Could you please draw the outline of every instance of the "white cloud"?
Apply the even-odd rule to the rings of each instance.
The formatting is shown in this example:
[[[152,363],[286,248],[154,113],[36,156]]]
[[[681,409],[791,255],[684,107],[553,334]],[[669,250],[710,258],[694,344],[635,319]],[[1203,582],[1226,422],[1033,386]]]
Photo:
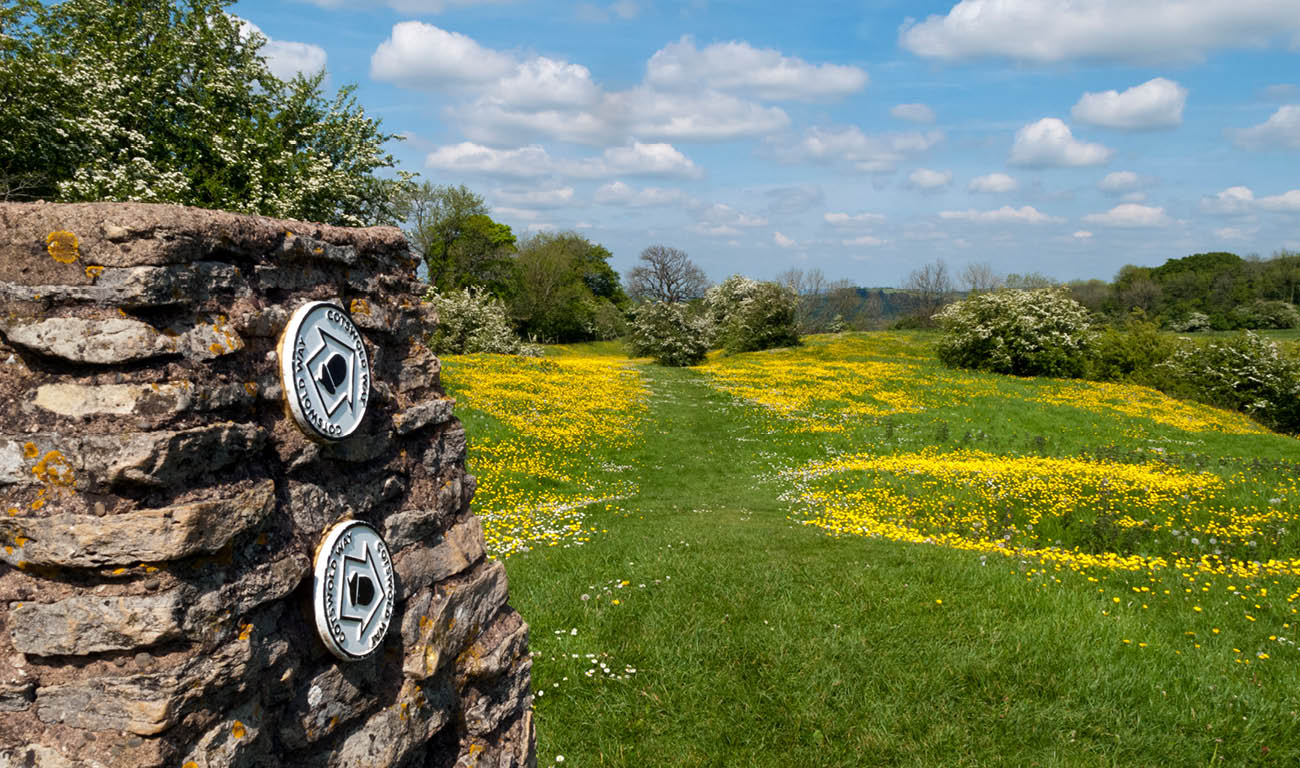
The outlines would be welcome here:
[[[702,223],[698,223],[691,226],[691,230],[704,235],[716,237],[728,237],[740,234],[739,230],[729,225],[711,225]]]
[[[860,171],[875,173],[891,172],[909,156],[926,151],[942,140],[944,134],[939,131],[901,133],[867,136],[856,125],[840,128],[826,128],[814,127],[808,130],[801,140],[791,145],[769,141],[776,159],[786,162],[818,162],[845,165]]]
[[[1131,87],[1121,93],[1114,90],[1085,93],[1071,110],[1071,115],[1075,120],[1092,125],[1129,130],[1137,130],[1176,127],[1181,124],[1183,111],[1187,96],[1187,89],[1175,82],[1160,76],[1141,84]]]
[[[972,209],[961,211],[942,211],[938,214],[942,219],[953,220],[960,220],[987,223],[1006,222],[1041,223],[1064,221],[1062,219],[1044,214],[1031,206],[1023,206],[1018,209],[1006,205],[994,210],[980,211]]]
[[[1021,128],[1017,131],[1009,159],[1010,164],[1029,167],[1084,166],[1105,164],[1114,152],[1099,144],[1082,142],[1075,139],[1069,127],[1058,118],[1044,118]]]
[[[260,55],[266,58],[268,68],[274,76],[283,80],[290,80],[297,74],[311,75],[325,69],[327,64],[327,54],[323,48],[308,43],[274,40],[267,35],[258,26],[247,20],[234,16],[239,25],[241,38],[246,39],[253,34],[262,36],[266,41],[259,51]]]
[[[672,205],[686,200],[686,196],[680,189],[649,187],[638,189],[621,181],[615,181],[604,185],[597,189],[594,196],[594,201],[601,204],[635,207],[642,207]]]
[[[504,206],[493,206],[492,211],[497,218],[514,219],[534,220],[540,215],[537,211]]]
[[[1006,174],[1000,173],[993,173],[972,179],[968,186],[968,190],[973,192],[994,193],[1001,193],[1013,191],[1019,187],[1015,179]]]
[[[1124,192],[1136,188],[1140,182],[1140,177],[1133,171],[1115,171],[1108,174],[1097,183],[1098,188],[1107,192]]]
[[[932,190],[944,187],[951,181],[952,175],[949,171],[937,171],[925,168],[918,168],[910,173],[908,177],[909,182],[913,187],[924,190]]]
[[[625,146],[609,148],[599,157],[556,161],[540,145],[531,145],[516,149],[500,150],[469,142],[439,147],[426,157],[426,166],[441,170],[497,176],[533,177],[548,175],[595,178],[617,175],[651,175],[693,177],[701,175],[698,167],[688,158],[669,144],[647,144],[633,142]]]
[[[1287,105],[1281,107],[1263,123],[1237,132],[1235,142],[1239,147],[1255,150],[1278,149],[1300,149],[1300,105]]]
[[[1101,226],[1128,228],[1155,228],[1167,226],[1173,222],[1167,215],[1163,207],[1154,207],[1131,203],[1126,203],[1115,206],[1105,213],[1090,214],[1084,217],[1084,222]]]
[[[590,106],[600,99],[600,90],[592,79],[590,71],[586,67],[544,57],[537,57],[518,65],[513,72],[500,80],[494,85],[491,93],[492,99],[520,108],[578,106]]]
[[[784,235],[778,231],[774,231],[773,240],[775,244],[783,248],[790,248],[796,246],[796,242],[792,239]]]
[[[846,246],[876,246],[884,244],[887,241],[871,236],[859,236],[861,237],[841,240],[842,244]]]
[[[394,25],[389,38],[379,45],[371,58],[371,78],[415,89],[436,90],[495,81],[510,74],[515,68],[515,62],[508,56],[484,47],[465,35],[420,22],[406,21]]]
[[[1235,214],[1247,214],[1259,211],[1291,213],[1300,213],[1300,189],[1291,190],[1278,195],[1257,197],[1250,188],[1243,186],[1235,186],[1223,190],[1213,197],[1203,198],[1201,205],[1204,210],[1214,213]]]
[[[742,212],[729,205],[721,203],[716,203],[709,205],[694,203],[693,208],[693,214],[699,219],[709,224],[748,228],[766,226],[769,221],[764,217]]]
[[[569,185],[562,187],[543,187],[539,188],[529,187],[496,189],[493,193],[493,199],[501,201],[507,205],[546,208],[564,207],[573,203],[575,189]]]
[[[1056,62],[1081,59],[1120,62],[1183,61],[1203,59],[1208,52],[1222,48],[1261,47],[1300,32],[1300,16],[1293,2],[1274,0],[960,0],[945,16],[931,15],[919,23],[909,19],[900,32],[899,45],[919,56],[951,60],[996,56],[1038,62]]]
[[[936,119],[936,114],[930,107],[922,103],[910,103],[895,105],[890,111],[892,117],[912,122],[928,124],[933,123]]]
[[[1073,237],[1077,239],[1089,239],[1093,237],[1093,233],[1089,231],[1085,230],[1079,230],[1073,233]]]
[[[844,212],[827,212],[823,217],[825,222],[835,227],[849,227],[866,226],[884,221],[886,217],[882,214],[864,212],[856,214],[851,214]]]
[[[1221,239],[1228,240],[1243,240],[1255,234],[1253,230],[1249,232],[1237,227],[1214,228],[1213,233]]]
[[[678,42],[669,44],[655,53],[648,62],[645,81],[652,86],[669,89],[697,90],[702,87],[723,90],[743,90],[771,100],[809,100],[843,96],[861,90],[868,82],[868,74],[858,67],[830,64],[812,65],[796,57],[788,57],[773,49],[758,49],[743,41],[710,44],[700,50],[690,36],[684,36]]]

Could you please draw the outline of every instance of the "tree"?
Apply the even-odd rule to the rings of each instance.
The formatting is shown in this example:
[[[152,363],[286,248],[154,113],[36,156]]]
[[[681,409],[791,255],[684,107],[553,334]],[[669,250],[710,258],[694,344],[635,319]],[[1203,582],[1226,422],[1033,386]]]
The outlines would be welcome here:
[[[709,287],[709,282],[703,270],[693,263],[684,251],[661,245],[652,245],[642,251],[639,258],[642,263],[632,269],[627,276],[627,292],[631,297],[644,301],[658,301],[674,303],[702,297]]]
[[[963,270],[960,276],[962,282],[970,293],[983,293],[996,290],[1003,285],[1003,279],[995,272],[990,264],[986,262],[968,264]]]
[[[711,322],[716,331],[715,343],[719,343],[728,353],[755,351],[776,347],[794,346],[800,343],[796,319],[799,298],[789,286],[781,283],[757,281],[736,274],[710,289],[705,299]]]
[[[514,258],[516,239],[510,227],[491,219],[484,199],[464,186],[435,186],[426,181],[410,188],[402,200],[399,209],[408,226],[406,231],[413,247],[426,262],[428,282],[439,292],[445,293],[468,287],[477,287],[498,298],[509,298],[518,283]]]
[[[953,290],[945,262],[941,259],[912,271],[904,284],[904,289],[913,295],[916,302],[916,317],[922,325],[930,325],[931,318],[945,302]]]
[[[621,291],[601,296],[591,289],[593,282],[599,289],[608,290],[606,270],[613,272],[606,262],[610,255],[608,250],[573,232],[540,232],[519,244],[516,262],[518,272],[517,285],[511,300],[512,313],[524,332],[547,341],[571,341],[607,335],[597,327],[610,321],[615,299],[621,298]],[[615,309],[613,315],[622,315]]]
[[[353,99],[353,86],[344,86],[332,100],[321,93],[324,72],[283,82],[271,74],[260,51],[266,40],[224,11],[233,0],[68,0],[55,4],[19,0],[8,3],[0,14],[0,178],[7,199],[126,200],[173,203],[350,225],[396,221],[395,201],[410,175],[387,180],[374,174],[396,163],[382,146],[396,135],[384,133]]]

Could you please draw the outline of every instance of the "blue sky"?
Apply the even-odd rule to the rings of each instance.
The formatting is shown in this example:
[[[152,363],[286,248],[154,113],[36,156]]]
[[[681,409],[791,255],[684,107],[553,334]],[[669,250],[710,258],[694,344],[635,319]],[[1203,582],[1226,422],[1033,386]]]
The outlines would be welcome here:
[[[406,140],[392,147],[402,166],[437,184],[464,184],[485,197],[497,218],[521,236],[544,229],[573,229],[612,250],[616,269],[627,270],[645,246],[660,243],[683,249],[717,281],[735,272],[768,279],[789,268],[813,268],[860,285],[899,285],[916,266],[941,258],[957,273],[968,263],[988,263],[1001,274],[1040,272],[1059,279],[1111,278],[1123,263],[1153,265],[1198,251],[1228,250],[1244,255],[1300,248],[1300,6],[1297,0],[964,0],[959,3],[786,3],[626,0],[609,3],[457,0],[243,0],[230,8],[271,40],[265,51],[278,74],[326,67],[332,86],[356,82],[361,104]]]

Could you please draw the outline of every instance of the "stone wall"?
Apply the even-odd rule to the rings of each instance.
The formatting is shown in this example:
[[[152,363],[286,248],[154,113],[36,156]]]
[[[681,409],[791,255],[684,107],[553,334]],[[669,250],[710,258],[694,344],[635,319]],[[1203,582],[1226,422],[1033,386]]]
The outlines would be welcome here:
[[[503,565],[485,558],[479,521],[468,511],[475,480],[464,472],[465,434],[439,384],[439,362],[422,342],[434,319],[420,303],[412,255],[395,228],[347,229],[157,204],[0,204],[0,712],[0,766],[509,766],[534,764],[527,625],[509,605]],[[337,444],[309,441],[286,411],[275,346],[292,310],[311,299],[345,306],[363,335],[374,375],[369,407],[358,432]],[[386,538],[396,573],[397,607],[383,647],[367,659],[347,663],[331,656],[317,635],[311,607],[313,553],[327,527],[346,517],[366,521]]]

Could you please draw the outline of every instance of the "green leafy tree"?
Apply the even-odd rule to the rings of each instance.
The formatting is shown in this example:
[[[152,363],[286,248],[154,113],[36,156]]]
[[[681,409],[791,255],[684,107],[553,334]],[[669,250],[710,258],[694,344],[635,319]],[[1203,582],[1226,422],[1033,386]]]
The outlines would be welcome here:
[[[513,294],[517,281],[517,269],[514,259],[516,238],[509,226],[490,219],[484,199],[464,186],[437,186],[426,182],[410,188],[402,203],[401,212],[408,225],[407,235],[426,263],[428,281],[438,291],[447,292],[469,287],[480,288],[493,296],[505,299]]]
[[[540,232],[520,243],[516,260],[518,283],[511,303],[514,316],[524,333],[548,341],[571,341],[608,336],[611,328],[618,327],[616,300],[626,301],[617,282],[617,275],[607,263],[610,251],[573,232]]]
[[[710,289],[705,298],[712,325],[716,330],[714,341],[730,353],[754,351],[776,347],[794,346],[800,343],[797,325],[798,296],[787,284],[758,281],[736,274]]]
[[[321,93],[324,72],[283,82],[271,74],[260,51],[266,40],[225,12],[232,0],[68,0],[55,4],[16,0],[0,11],[0,178],[7,199],[47,199],[65,201],[121,200],[174,203],[351,225],[396,221],[397,194],[409,183],[409,174],[386,180],[375,173],[396,164],[382,146],[396,136],[380,131],[380,122],[367,116],[346,85],[331,99]]]

